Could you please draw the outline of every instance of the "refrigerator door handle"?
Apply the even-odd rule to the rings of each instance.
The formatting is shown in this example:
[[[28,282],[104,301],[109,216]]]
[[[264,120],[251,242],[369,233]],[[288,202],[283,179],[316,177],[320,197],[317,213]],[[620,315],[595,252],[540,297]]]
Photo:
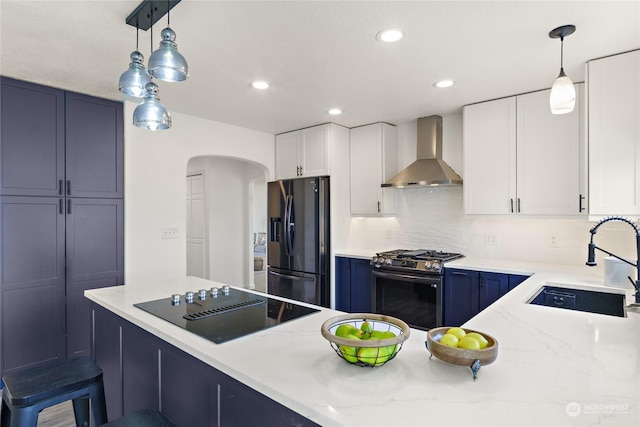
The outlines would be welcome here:
[[[285,243],[287,255],[292,256],[293,254],[293,240],[294,224],[291,220],[293,205],[293,197],[289,195],[286,200],[286,204],[285,225]]]
[[[315,282],[315,277],[313,276],[302,277],[284,274],[272,271],[270,271],[269,274],[280,277],[282,277],[293,280],[302,281],[308,281]]]

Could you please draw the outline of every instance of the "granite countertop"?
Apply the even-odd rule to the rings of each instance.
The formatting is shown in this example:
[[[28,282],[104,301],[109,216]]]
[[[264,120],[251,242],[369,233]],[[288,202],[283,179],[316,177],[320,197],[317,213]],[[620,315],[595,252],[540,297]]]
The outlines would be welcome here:
[[[134,307],[135,303],[220,284],[193,277],[159,283],[138,284],[87,291],[85,295],[91,300],[323,426],[497,425],[513,426],[568,425],[640,425],[640,314],[630,314],[624,318],[525,304],[545,282],[564,283],[584,288],[623,292],[602,286],[602,279],[588,269],[567,266],[465,258],[451,263],[452,267],[534,275],[462,326],[489,333],[499,341],[499,356],[494,363],[481,368],[475,383],[469,368],[451,365],[430,357],[424,346],[426,332],[414,329],[395,359],[382,367],[368,368],[351,365],[338,357],[319,331],[324,320],[341,313],[329,309],[219,345],[214,344]]]

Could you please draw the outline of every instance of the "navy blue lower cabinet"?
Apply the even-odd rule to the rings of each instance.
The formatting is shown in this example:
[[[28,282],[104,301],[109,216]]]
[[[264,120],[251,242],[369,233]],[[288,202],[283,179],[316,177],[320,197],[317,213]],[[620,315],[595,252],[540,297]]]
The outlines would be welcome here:
[[[352,312],[372,312],[371,301],[371,290],[372,286],[371,281],[371,270],[370,261],[366,259],[362,259],[342,257],[336,257],[336,309],[341,311]]]
[[[463,324],[479,312],[479,290],[480,272],[469,270],[445,269],[445,273],[443,305],[443,324],[446,326],[458,326]]]
[[[530,277],[531,276],[510,274],[509,277],[508,283],[508,287],[509,291],[516,287],[517,286]]]
[[[467,321],[528,278],[530,276],[510,274],[446,268],[444,284],[443,321],[446,326],[459,326]]]
[[[479,301],[478,308],[480,312],[504,295],[509,291],[509,275],[507,274],[488,272],[480,272],[479,289]]]
[[[341,311],[351,311],[351,259],[343,257],[335,257],[335,280],[336,286],[335,309]]]

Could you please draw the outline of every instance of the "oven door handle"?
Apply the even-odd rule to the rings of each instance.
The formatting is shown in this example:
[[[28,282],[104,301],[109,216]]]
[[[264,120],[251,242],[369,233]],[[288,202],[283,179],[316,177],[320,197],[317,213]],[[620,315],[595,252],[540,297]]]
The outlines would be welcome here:
[[[426,277],[410,275],[399,273],[390,273],[373,270],[372,275],[376,277],[386,278],[398,280],[399,279],[419,283],[425,283],[435,285],[439,285],[441,277],[440,276],[434,277]]]

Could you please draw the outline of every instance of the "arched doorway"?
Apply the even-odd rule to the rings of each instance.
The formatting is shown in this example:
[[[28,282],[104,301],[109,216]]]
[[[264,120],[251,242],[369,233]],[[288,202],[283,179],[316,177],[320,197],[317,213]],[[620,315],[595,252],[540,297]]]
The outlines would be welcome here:
[[[200,275],[207,279],[258,290],[265,290],[266,255],[261,237],[266,235],[267,220],[266,169],[261,165],[242,160],[217,156],[200,156],[189,159],[186,172],[187,198],[186,202],[187,216],[187,266],[188,274]]]

